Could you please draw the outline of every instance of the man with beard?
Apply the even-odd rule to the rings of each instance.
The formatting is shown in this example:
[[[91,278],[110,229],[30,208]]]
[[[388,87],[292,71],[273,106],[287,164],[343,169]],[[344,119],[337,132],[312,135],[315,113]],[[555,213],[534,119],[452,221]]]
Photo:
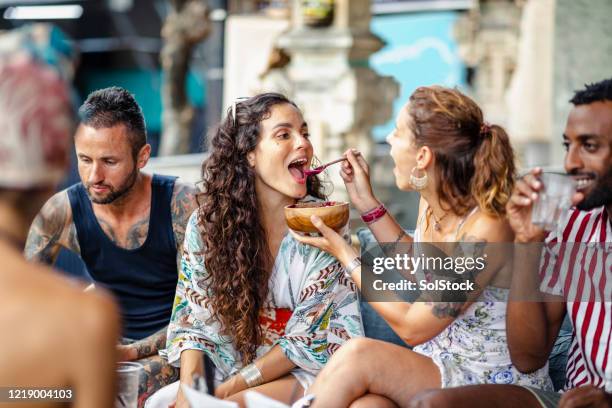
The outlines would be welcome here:
[[[173,177],[150,175],[140,171],[147,163],[152,149],[146,140],[145,122],[140,108],[130,93],[118,86],[92,92],[79,110],[81,123],[76,133],[75,144],[81,182],[54,195],[45,205],[31,226],[25,252],[27,258],[52,264],[62,246],[80,255],[96,284],[111,290],[119,302],[123,319],[123,342],[118,346],[122,360],[138,360],[144,364],[147,379],[141,383],[141,403],[155,390],[177,379],[177,370],[163,363],[156,352],[165,346],[166,330],[171,314],[177,279],[177,268],[180,257],[176,250],[182,246],[185,226],[188,218],[195,208],[194,187],[177,182]]]
[[[577,190],[572,200],[576,206],[561,225],[549,234],[531,223],[532,206],[544,186],[538,179],[542,169],[536,169],[519,181],[507,206],[508,219],[515,233],[516,250],[514,259],[521,259],[520,266],[514,269],[511,292],[514,301],[508,302],[507,319],[508,342],[513,362],[522,372],[531,372],[546,365],[565,315],[569,316],[573,329],[573,337],[568,354],[565,389],[563,394],[509,385],[479,385],[425,393],[414,398],[412,406],[425,407],[483,406],[511,407],[612,407],[612,254],[610,250],[612,239],[612,78],[588,86],[575,94],[571,101],[574,105],[569,115],[563,139],[566,150],[565,169],[576,182]],[[540,287],[542,302],[535,302],[532,296],[524,296]],[[545,248],[541,257],[541,244],[544,240]]]

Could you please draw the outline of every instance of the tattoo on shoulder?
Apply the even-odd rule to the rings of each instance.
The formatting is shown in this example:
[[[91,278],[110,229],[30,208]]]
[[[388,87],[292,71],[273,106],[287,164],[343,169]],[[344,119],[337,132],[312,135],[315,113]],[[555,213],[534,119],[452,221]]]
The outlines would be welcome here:
[[[485,238],[472,235],[466,233],[459,238],[459,242],[467,243],[469,245],[457,246],[458,253],[454,256],[467,256],[474,258],[487,257],[486,253],[488,242]],[[474,267],[466,270],[463,275],[466,279],[469,277],[474,278],[484,271],[485,269]]]
[[[24,251],[24,255],[28,259],[50,264],[54,262],[61,246],[80,254],[76,231],[76,227],[72,221],[72,215],[67,192],[63,191],[56,194],[50,199],[45,204],[34,220],[30,228]]]
[[[424,303],[431,306],[431,313],[436,317],[441,319],[452,318],[457,318],[461,313],[464,306],[468,300],[470,293],[466,292],[465,293],[453,292],[452,299],[459,301],[448,301],[449,297],[442,295],[440,298],[437,293],[428,294],[428,300]],[[464,251],[468,251],[470,257],[477,257],[483,254],[487,243],[486,239],[467,233],[463,233],[457,241],[471,244],[473,245],[458,245],[455,249],[454,256],[465,256]],[[465,271],[462,275],[465,280],[474,280],[481,270],[475,268]],[[435,296],[440,301],[430,301]],[[476,290],[478,290],[478,285],[476,284]]]
[[[177,247],[182,247],[186,225],[190,216],[197,207],[196,196],[196,187],[193,185],[176,181],[175,185],[171,205],[172,221]]]
[[[488,242],[487,240],[481,237],[478,237],[474,235],[470,235],[470,234],[466,232],[459,237],[458,241],[463,242],[483,243],[484,244]]]

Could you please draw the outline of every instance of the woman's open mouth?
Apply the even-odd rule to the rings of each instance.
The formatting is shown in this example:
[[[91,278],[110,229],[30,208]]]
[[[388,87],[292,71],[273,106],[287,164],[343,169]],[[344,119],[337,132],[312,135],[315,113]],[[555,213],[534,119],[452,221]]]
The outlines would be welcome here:
[[[308,159],[306,158],[302,158],[300,159],[296,159],[291,162],[288,166],[289,172],[295,181],[299,184],[305,184],[306,180],[306,176],[304,172],[306,165],[307,167]]]

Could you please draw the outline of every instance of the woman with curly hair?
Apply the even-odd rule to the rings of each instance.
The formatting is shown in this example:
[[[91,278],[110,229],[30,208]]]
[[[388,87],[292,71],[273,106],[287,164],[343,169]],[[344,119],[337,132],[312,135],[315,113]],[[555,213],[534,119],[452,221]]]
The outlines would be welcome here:
[[[345,276],[340,263],[326,252],[299,243],[289,234],[284,217],[284,207],[300,200],[320,200],[324,198],[319,181],[314,176],[306,177],[304,171],[310,167],[313,155],[307,126],[298,107],[280,94],[266,93],[240,101],[233,106],[212,137],[210,155],[202,166],[203,182],[202,193],[198,196],[199,207],[192,215],[186,228],[184,250],[174,307],[169,327],[166,353],[170,364],[180,365],[180,383],[191,384],[194,374],[202,374],[204,353],[210,358],[216,367],[216,396],[243,404],[243,391],[251,389],[285,402],[303,393],[332,354],[348,339],[364,335],[355,284]],[[174,383],[171,391],[165,390],[159,394],[173,393],[177,407],[187,406],[183,394]],[[155,406],[164,404],[158,394],[150,403]]]
[[[507,134],[501,127],[484,123],[482,111],[474,101],[457,90],[434,86],[417,88],[398,116],[395,130],[387,137],[395,166],[393,171],[398,189],[420,193],[419,213],[414,237],[408,236],[372,193],[367,162],[349,150],[341,172],[353,205],[362,213],[362,217],[378,242],[405,243],[402,249],[412,248],[415,258],[423,252],[447,255],[471,253],[489,243],[513,242],[513,233],[506,219],[505,206],[513,189],[515,173],[513,151]],[[333,357],[309,390],[315,395],[315,408],[408,406],[412,397],[421,390],[480,383],[510,383],[550,389],[552,385],[545,368],[529,374],[520,373],[512,364],[506,338],[506,307],[510,281],[508,259],[488,250],[485,270],[467,273],[475,284],[475,291],[453,291],[452,303],[436,296],[441,293],[423,291],[413,302],[374,302],[370,303],[412,350],[372,339],[353,339]],[[324,235],[320,238],[296,236],[300,241],[325,249],[344,264],[358,286],[363,289],[359,258],[355,250],[343,242],[342,238],[316,218],[314,223]],[[417,268],[416,276],[432,279],[437,276],[424,268]],[[447,277],[467,276],[457,266]]]

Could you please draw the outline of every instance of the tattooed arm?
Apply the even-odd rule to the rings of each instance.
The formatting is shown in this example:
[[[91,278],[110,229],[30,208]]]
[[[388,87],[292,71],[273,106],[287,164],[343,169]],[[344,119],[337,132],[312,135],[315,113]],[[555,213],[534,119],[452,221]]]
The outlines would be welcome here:
[[[186,226],[190,216],[197,207],[197,203],[195,198],[196,194],[196,187],[190,184],[180,182],[177,180],[175,184],[171,205],[172,221],[173,230],[175,235],[175,239],[178,251],[177,252],[177,265],[180,265],[180,261],[182,253],[182,249],[185,233]]]
[[[64,247],[78,254],[80,253],[80,249],[75,226],[72,219],[72,214],[67,193],[65,190],[56,194],[48,200],[34,220],[29,231],[24,252],[25,257],[29,260],[33,260],[48,264],[53,264],[58,256],[60,248]]]
[[[436,336],[449,326],[479,297],[483,290],[499,277],[507,272],[507,262],[509,258],[503,253],[502,248],[493,243],[512,242],[513,234],[505,220],[486,215],[481,212],[476,214],[468,225],[462,229],[458,235],[458,242],[468,243],[455,248],[455,257],[485,258],[485,269],[474,268],[461,274],[452,273],[450,279],[458,283],[472,283],[474,287],[463,290],[456,290],[440,292],[428,292],[425,297],[426,302],[416,302],[406,316],[403,337],[409,344],[420,344]]]
[[[470,292],[455,291],[447,292],[422,292],[419,301],[413,303],[403,302],[371,302],[370,304],[387,322],[396,333],[409,345],[417,345],[425,342],[435,337],[445,329],[470,306],[480,293],[482,289],[491,283],[496,276],[503,272],[505,267],[504,262],[507,258],[502,254],[493,254],[488,250],[486,260],[486,268],[482,271],[473,271],[468,275],[462,275],[468,280],[475,282],[474,289]],[[480,215],[477,217],[486,219],[473,221],[470,226],[460,233],[458,240],[462,242],[469,242],[476,248],[483,246],[488,242],[509,242],[513,239],[505,221]],[[420,275],[416,280],[417,286],[424,277]],[[448,278],[452,280],[456,278],[452,273]],[[449,294],[453,296],[444,298]]]
[[[126,361],[138,360],[157,354],[157,352],[165,347],[167,327],[166,327],[143,339],[127,345],[119,345],[118,348],[121,358]]]

